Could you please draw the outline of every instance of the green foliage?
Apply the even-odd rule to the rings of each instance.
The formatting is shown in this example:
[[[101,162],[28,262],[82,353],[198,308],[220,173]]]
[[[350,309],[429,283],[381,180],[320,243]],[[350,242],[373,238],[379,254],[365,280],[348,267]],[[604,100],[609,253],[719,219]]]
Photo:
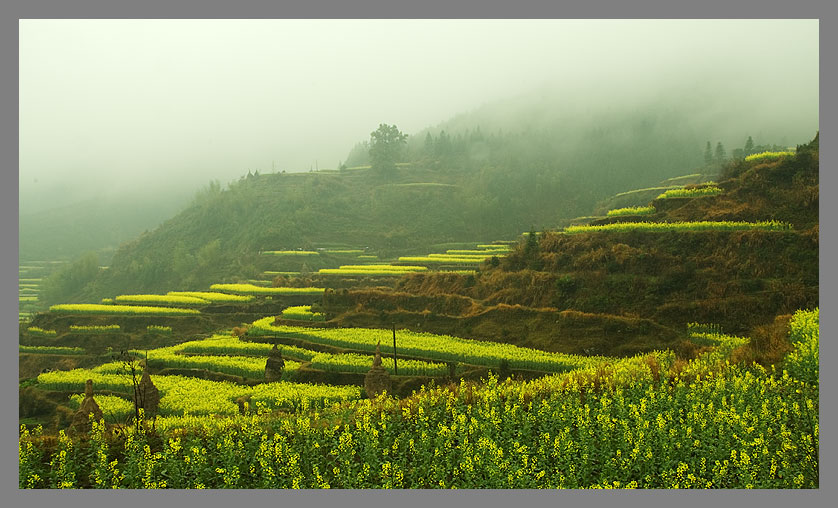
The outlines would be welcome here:
[[[373,362],[373,356],[354,354],[338,354],[318,353],[310,360],[312,368],[332,372],[344,372],[365,373],[369,371]],[[448,366],[443,363],[435,363],[399,358],[398,363],[398,370],[400,376],[416,376],[439,377],[448,375]],[[395,375],[394,361],[391,356],[382,356],[382,365],[391,375]]]
[[[795,349],[786,356],[784,367],[792,377],[815,387],[819,386],[819,307],[812,311],[796,311],[790,323],[790,333],[789,338]]]
[[[21,487],[79,487],[78,478],[94,478],[99,463],[112,467],[104,478],[122,488],[444,488],[541,488],[794,489],[819,487],[818,393],[813,387],[790,376],[779,376],[759,366],[745,368],[729,364],[711,352],[676,368],[672,353],[653,353],[525,382],[490,378],[480,383],[461,382],[458,386],[422,389],[409,399],[359,400],[352,407],[330,406],[311,395],[296,402],[273,402],[301,412],[289,417],[236,416],[235,397],[249,392],[253,407],[273,399],[261,393],[277,391],[271,385],[249,388],[200,380],[176,381],[185,394],[203,394],[193,398],[169,394],[173,380],[157,377],[165,400],[160,409],[171,414],[227,414],[228,418],[158,417],[156,445],[145,432],[134,432],[122,443],[98,453],[79,453],[79,447],[62,435],[54,448],[46,447],[37,430],[22,427],[19,440],[19,482]],[[320,396],[337,396],[338,387],[328,387]],[[309,403],[316,411],[302,411]]]
[[[662,222],[658,223],[642,222],[627,222],[599,225],[569,226],[564,229],[564,234],[572,234],[598,232],[625,232],[629,231],[660,232],[674,231],[685,232],[714,231],[742,231],[749,230],[780,231],[792,229],[790,225],[777,221],[746,222],[742,221],[698,221],[696,222]]]
[[[369,156],[372,168],[377,172],[384,173],[391,173],[395,171],[396,163],[399,162],[403,145],[406,143],[407,135],[400,132],[395,125],[380,124],[378,128],[370,134]]]
[[[268,174],[235,182],[226,189],[218,189],[184,209],[178,216],[133,242],[126,243],[114,255],[110,266],[85,293],[91,298],[123,293],[159,293],[175,287],[201,288],[218,281],[255,279],[263,270],[300,271],[300,266],[283,266],[296,258],[260,256],[258,252],[288,246],[310,247],[330,243],[348,247],[364,246],[366,250],[387,255],[424,248],[453,239],[512,238],[530,224],[554,225],[558,219],[588,215],[596,202],[628,188],[654,185],[663,179],[690,172],[702,162],[696,140],[682,131],[683,118],[675,118],[663,108],[652,108],[639,117],[608,120],[612,123],[576,136],[573,143],[555,143],[562,136],[555,127],[523,131],[486,131],[445,128],[445,135],[431,131],[434,149],[439,148],[439,155],[422,153],[421,146],[404,152],[405,162],[411,162],[410,171],[396,171],[383,186],[380,173],[349,167],[367,165],[367,161],[347,161],[347,171],[326,176],[317,174]],[[213,259],[209,265],[199,266],[197,251],[207,245]],[[610,127],[628,133],[625,137],[609,134]],[[400,185],[432,182],[438,186]],[[310,270],[332,267],[324,262]],[[569,124],[559,130],[568,136]]]
[[[168,295],[142,294],[136,295],[120,295],[115,298],[115,302],[133,304],[133,303],[146,304],[180,305],[191,306],[204,306],[211,303],[208,299],[191,296],[167,294]]]
[[[268,357],[273,345],[265,343],[242,341],[235,337],[225,336],[214,336],[208,339],[186,342],[173,347],[172,351],[178,353],[211,355],[218,356],[241,356]],[[289,357],[299,361],[308,361],[318,353],[294,346],[282,345],[281,353],[285,359]]]
[[[329,254],[348,255],[353,254],[363,254],[364,251],[359,249],[326,249],[326,252]]]
[[[722,193],[722,189],[714,186],[708,186],[706,187],[692,188],[688,189],[684,188],[676,189],[670,189],[659,195],[656,199],[663,199],[679,197],[679,198],[688,197],[697,197],[718,195]]]
[[[235,295],[217,292],[191,291],[193,292],[183,291],[169,291],[166,296],[176,296],[191,297],[200,299],[215,303],[249,302],[253,300],[253,296],[249,295]]]
[[[450,251],[444,254],[438,253],[432,253],[425,256],[402,256],[398,258],[398,262],[410,262],[434,265],[444,264],[457,265],[477,265],[492,257],[501,257],[505,255],[506,251],[481,251],[475,254],[465,253],[455,253]]]
[[[74,355],[81,355],[85,354],[85,350],[81,348],[75,347],[45,346],[31,346],[19,345],[19,353],[40,354]]]
[[[723,163],[727,158],[725,149],[721,142],[718,142],[716,146],[715,152],[714,161],[719,164]]]
[[[317,294],[322,294],[326,288],[306,287],[301,288],[287,287],[261,287],[250,284],[212,284],[209,289],[237,294],[254,295],[294,295]]]
[[[173,331],[171,327],[167,326],[155,325],[147,325],[146,329],[148,333],[171,335]]]
[[[282,381],[249,386],[223,381],[213,381],[181,376],[168,376],[154,375],[153,381],[161,393],[160,416],[207,415],[236,415],[239,411],[236,400],[250,395],[252,406],[260,404],[268,408],[282,408],[290,410],[317,409],[336,402],[360,398],[360,388],[353,386],[312,385]],[[39,387],[47,390],[62,391],[83,391],[87,379],[92,379],[95,392],[101,390],[108,390],[127,395],[134,391],[131,376],[124,373],[103,373],[85,369],[76,369],[71,371],[57,371],[44,373],[38,376]],[[285,362],[292,364],[292,369],[299,365],[294,362]],[[264,369],[264,360],[250,359],[262,363]],[[101,395],[93,395],[97,401]]]
[[[345,275],[350,276],[354,275],[367,276],[399,276],[408,273],[420,272],[429,270],[426,266],[394,265],[372,264],[368,265],[343,265],[336,269],[320,269],[318,273],[326,275]]]
[[[157,369],[168,368],[201,369],[253,379],[264,379],[265,367],[264,359],[236,356],[213,356],[209,355],[189,356],[178,354],[174,348],[160,348],[150,351],[147,360],[150,367]],[[286,361],[283,373],[283,380],[291,375],[293,371],[299,368],[299,362]],[[137,350],[135,354],[141,354]]]
[[[744,146],[743,153],[746,157],[752,155],[754,151],[754,142],[751,136],[748,136],[748,137]]]
[[[326,318],[323,313],[315,312],[311,312],[311,305],[305,306],[294,306],[286,308],[282,312],[282,317],[286,319],[309,321],[322,321]]]
[[[69,325],[69,331],[73,333],[90,334],[119,333],[121,329],[120,325],[116,324],[110,325]]]
[[[84,255],[75,261],[55,271],[43,280],[41,298],[45,303],[73,300],[79,292],[83,290],[85,286],[96,278],[100,271],[98,255],[92,252]]]
[[[649,215],[654,214],[656,210],[654,206],[648,206],[646,207],[629,207],[614,209],[607,212],[608,217],[630,216],[639,215]]]
[[[285,250],[283,251],[262,251],[262,255],[280,256],[295,257],[301,257],[320,256],[320,253],[316,251],[294,250]]]
[[[446,254],[458,256],[463,255],[501,255],[512,250],[509,246],[495,246],[491,248],[479,249],[451,249],[446,251]]]
[[[546,352],[504,343],[494,343],[449,336],[400,330],[397,334],[397,350],[399,354],[440,362],[455,362],[492,367],[497,366],[500,359],[507,359],[513,369],[526,369],[550,372],[558,372],[581,367],[601,359],[597,358]],[[301,338],[310,342],[365,351],[373,352],[380,341],[381,353],[392,353],[392,332],[388,330],[363,328],[320,329],[289,326],[274,326],[272,316],[253,322],[249,334],[257,335],[261,334]]]
[[[50,307],[49,311],[56,314],[89,314],[96,315],[100,314],[147,315],[186,315],[199,314],[199,310],[168,307],[140,306],[120,305],[87,304],[58,304]]]
[[[752,154],[745,157],[745,162],[758,161],[764,161],[776,159],[783,157],[787,157],[796,155],[794,151],[766,151],[760,153]]]
[[[112,395],[100,395],[95,395],[95,400],[99,406],[103,413],[105,422],[112,424],[120,423],[124,424],[129,418],[135,414],[135,410],[133,402],[124,397]],[[84,398],[84,394],[80,393],[70,396],[68,406],[75,411],[79,408]]]
[[[36,326],[32,326],[27,328],[27,334],[34,336],[55,337],[57,334],[56,330],[46,330]]]

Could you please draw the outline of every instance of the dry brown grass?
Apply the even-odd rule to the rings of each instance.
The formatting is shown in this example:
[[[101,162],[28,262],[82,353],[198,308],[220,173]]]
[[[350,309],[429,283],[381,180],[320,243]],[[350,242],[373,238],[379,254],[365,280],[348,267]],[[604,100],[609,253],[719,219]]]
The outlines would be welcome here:
[[[774,365],[780,362],[787,353],[791,351],[792,347],[788,340],[790,315],[782,315],[776,317],[773,323],[755,327],[749,336],[751,340],[746,344],[734,350],[731,356],[732,362],[749,364],[755,362],[764,366]]]

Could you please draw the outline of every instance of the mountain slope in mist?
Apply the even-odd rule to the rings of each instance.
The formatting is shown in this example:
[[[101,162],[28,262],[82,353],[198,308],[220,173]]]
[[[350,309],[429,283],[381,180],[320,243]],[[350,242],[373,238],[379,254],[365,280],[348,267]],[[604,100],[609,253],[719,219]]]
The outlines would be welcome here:
[[[37,212],[19,214],[19,260],[69,260],[88,252],[98,252],[102,264],[108,264],[110,257],[119,245],[134,238],[144,231],[153,229],[185,207],[187,203],[183,201],[188,196],[188,192],[165,189],[165,182],[159,182],[162,189],[154,194],[135,195],[125,191]]]
[[[536,97],[522,103],[516,116],[514,100],[451,119],[451,131],[432,129],[411,138],[401,164],[393,173],[383,174],[366,169],[314,173],[249,175],[224,190],[212,185],[199,200],[159,228],[118,249],[110,269],[88,288],[85,296],[178,288],[199,289],[217,281],[255,277],[263,268],[258,252],[265,250],[305,248],[327,244],[340,244],[390,254],[413,250],[421,252],[433,243],[511,239],[526,230],[552,228],[565,219],[589,214],[598,201],[618,192],[656,184],[664,179],[700,171],[705,164],[703,152],[706,141],[718,142],[708,122],[695,122],[703,105],[688,101],[657,101],[640,108],[605,104],[594,107],[552,107],[563,101]],[[749,121],[732,109],[722,129],[728,131],[741,124],[741,143],[747,138]],[[492,122],[480,123],[495,114],[508,128],[493,130]],[[363,150],[355,150],[346,164],[363,162]]]

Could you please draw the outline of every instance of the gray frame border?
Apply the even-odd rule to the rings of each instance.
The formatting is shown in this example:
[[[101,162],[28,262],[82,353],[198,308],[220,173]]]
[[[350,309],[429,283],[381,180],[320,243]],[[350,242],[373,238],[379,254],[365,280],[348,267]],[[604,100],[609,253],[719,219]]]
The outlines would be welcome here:
[[[834,83],[835,66],[826,47],[835,47],[830,17],[835,7],[825,0],[787,2],[748,0],[736,1],[708,0],[677,5],[663,0],[595,0],[573,5],[558,5],[547,0],[528,0],[511,3],[498,0],[428,1],[399,5],[383,0],[311,0],[304,4],[280,4],[266,0],[240,0],[231,3],[218,0],[150,0],[120,4],[105,0],[36,0],[0,7],[0,59],[7,70],[17,61],[17,19],[60,18],[514,18],[720,18],[819,18],[826,27],[821,38],[821,83]],[[788,506],[793,503],[827,505],[827,491],[835,484],[822,477],[820,490],[808,492],[772,491],[671,492],[667,491],[613,492],[470,491],[466,492],[410,491],[386,492],[368,491],[318,492],[261,491],[207,492],[168,491],[164,493],[122,491],[110,494],[87,491],[63,494],[55,491],[24,492],[16,489],[17,468],[12,451],[16,426],[9,411],[3,412],[5,436],[0,442],[3,490],[15,506],[43,506],[55,502],[77,506],[106,506],[116,503],[138,506],[159,501],[198,506],[227,506],[235,503],[262,504],[381,506],[391,505],[420,506],[447,502],[475,506],[504,506],[522,502],[530,506],[567,504],[651,506],[727,504]],[[11,288],[15,281],[11,267],[16,264],[17,235],[8,241],[17,230],[14,185],[17,181],[16,160],[16,73],[7,72],[0,75],[1,117],[0,153],[3,161],[0,214],[6,241],[0,243],[1,286]],[[821,444],[821,471],[835,472],[835,399],[831,389],[821,395],[821,426],[827,429],[828,440]],[[12,341],[7,339],[1,347],[10,353],[1,355],[4,400],[12,399],[16,354],[11,354]],[[821,244],[821,290],[824,297],[834,288],[834,272],[824,271],[822,255],[835,247],[830,221]],[[831,97],[821,98],[821,124],[827,147],[834,146],[833,104]],[[17,331],[12,329],[14,304],[11,291],[0,291],[2,320],[10,338]],[[826,340],[821,350],[822,357],[835,360],[835,342]],[[829,369],[821,371],[822,385],[834,386],[835,374]],[[834,186],[834,171],[821,171],[821,185]],[[834,201],[821,201],[821,215],[834,216]],[[835,156],[828,151],[822,167],[835,167]],[[828,311],[826,326],[834,332]],[[825,301],[835,302],[830,294]]]

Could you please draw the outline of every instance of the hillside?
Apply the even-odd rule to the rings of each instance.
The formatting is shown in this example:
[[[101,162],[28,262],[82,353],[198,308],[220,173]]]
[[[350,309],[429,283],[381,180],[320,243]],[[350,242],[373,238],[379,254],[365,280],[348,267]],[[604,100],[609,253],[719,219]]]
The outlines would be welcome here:
[[[116,194],[103,195],[97,198],[35,212],[19,214],[19,256],[22,261],[41,260],[71,260],[87,252],[98,252],[101,264],[108,264],[111,256],[119,245],[134,238],[144,231],[153,229],[187,205],[183,200],[190,195],[185,191],[165,189],[146,195],[131,195],[126,191]],[[20,195],[21,202],[26,196]]]
[[[693,172],[701,167],[700,144],[692,133],[676,130],[678,115],[658,115],[654,112],[642,116],[605,118],[598,129],[580,133],[573,143],[549,130],[483,133],[478,129],[453,135],[428,136],[429,144],[420,150],[409,149],[393,173],[381,174],[364,167],[305,173],[249,174],[222,190],[220,185],[210,185],[189,207],[157,228],[122,246],[114,255],[111,267],[81,293],[65,297],[84,300],[121,292],[158,291],[173,287],[198,289],[222,280],[255,279],[261,271],[274,269],[259,255],[259,251],[325,247],[359,248],[384,257],[426,252],[428,246],[443,243],[488,241],[513,238],[532,227],[549,228],[565,219],[585,214],[599,201],[624,189],[627,181],[655,186],[660,180]],[[339,266],[327,263],[308,268]]]
[[[593,222],[599,225],[632,221],[660,222],[697,221],[782,221],[791,227],[775,231],[748,230],[663,232],[631,231],[568,233],[547,231],[532,242],[522,240],[511,254],[496,264],[484,262],[476,276],[435,273],[408,274],[391,290],[353,290],[324,298],[326,308],[340,315],[340,322],[372,326],[395,322],[441,333],[459,334],[571,353],[624,354],[664,347],[675,348],[687,322],[715,323],[728,333],[745,334],[799,308],[818,306],[818,179],[818,137],[791,156],[733,163],[724,168],[720,194],[691,198],[652,199],[655,214],[608,218]]]

